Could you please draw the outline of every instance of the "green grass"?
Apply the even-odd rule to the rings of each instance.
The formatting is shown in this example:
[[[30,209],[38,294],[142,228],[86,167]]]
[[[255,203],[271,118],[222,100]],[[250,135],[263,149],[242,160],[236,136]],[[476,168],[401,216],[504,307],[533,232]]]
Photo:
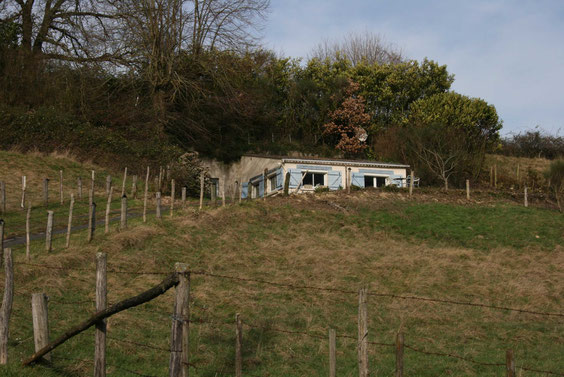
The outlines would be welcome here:
[[[480,249],[486,249],[498,247],[511,247],[519,249],[535,246],[550,249],[563,242],[564,236],[564,216],[553,211],[506,204],[491,206],[467,206],[438,203],[396,203],[396,207],[382,211],[363,209],[355,219],[358,224],[366,226],[372,229],[383,228],[416,241],[425,241],[432,245],[446,245]]]
[[[175,262],[187,262],[192,270],[298,285],[308,285],[354,291],[366,284],[371,292],[451,299],[550,312],[564,312],[564,244],[562,215],[557,212],[508,204],[465,205],[406,200],[404,193],[357,192],[349,196],[333,193],[249,202],[224,208],[207,208],[199,214],[192,207],[157,221],[154,217],[154,203],[150,205],[148,225],[137,218],[129,220],[129,229],[120,233],[114,223],[108,236],[99,226],[93,243],[87,244],[85,232],[74,232],[70,249],[64,249],[64,235],[55,236],[53,253],[45,254],[43,241],[32,242],[32,264],[64,268],[52,269],[23,265],[25,248],[15,247],[15,299],[10,331],[9,366],[0,367],[0,376],[91,376],[94,335],[92,328],[55,350],[53,364],[23,368],[19,362],[33,353],[30,299],[33,292],[44,292],[50,297],[49,310],[52,339],[92,314],[94,296],[96,251],[107,252],[109,270],[142,271],[172,271]],[[234,376],[235,314],[240,313],[244,323],[243,340],[244,376],[318,376],[328,375],[327,329],[336,327],[338,336],[356,336],[357,294],[339,294],[313,290],[287,289],[265,284],[192,274],[190,343],[191,377]],[[507,348],[515,351],[519,377],[543,375],[519,370],[520,366],[563,372],[564,324],[560,319],[489,309],[369,296],[369,341],[391,343],[400,329],[409,344],[428,351],[450,353],[490,363],[504,363]],[[172,289],[148,304],[114,315],[108,322],[108,375],[133,376],[128,370],[150,376],[168,375],[168,352],[127,343],[132,342],[168,349],[174,293]],[[503,376],[504,368],[475,365],[456,359],[405,351],[405,376]],[[108,300],[113,303],[141,292],[157,284],[163,276],[108,273]],[[369,359],[372,375],[391,376],[394,370],[394,353],[391,347],[369,345]],[[338,338],[337,368],[339,376],[357,376],[355,339]],[[311,333],[319,338],[280,332],[275,329]],[[328,201],[336,202],[348,212],[337,211]]]

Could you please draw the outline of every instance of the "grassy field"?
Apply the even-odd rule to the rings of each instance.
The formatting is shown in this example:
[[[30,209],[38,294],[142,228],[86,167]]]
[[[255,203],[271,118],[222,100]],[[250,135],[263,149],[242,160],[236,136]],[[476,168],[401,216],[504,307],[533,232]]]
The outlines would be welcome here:
[[[50,298],[49,311],[52,339],[93,312],[95,280],[95,252],[107,252],[109,270],[134,273],[108,273],[109,301],[114,303],[156,285],[164,276],[138,273],[171,271],[175,262],[187,262],[192,270],[207,273],[191,275],[191,376],[234,376],[235,313],[240,313],[245,324],[243,335],[244,376],[328,376],[327,329],[337,329],[337,368],[339,376],[356,376],[357,290],[365,284],[372,294],[394,294],[473,302],[545,312],[564,313],[564,215],[544,208],[524,208],[509,200],[500,200],[487,194],[466,203],[461,192],[443,196],[417,192],[412,201],[405,194],[366,190],[348,196],[339,192],[250,202],[197,212],[191,207],[158,221],[151,215],[146,225],[133,218],[127,231],[118,232],[114,225],[109,236],[98,232],[94,243],[86,244],[84,231],[76,233],[68,250],[63,247],[63,237],[55,238],[54,251],[47,256],[40,241],[32,243],[32,261],[26,265],[23,247],[15,249],[16,291],[9,343],[10,365],[0,368],[0,374],[8,376],[80,376],[92,374],[94,330],[87,331],[55,350],[53,364],[22,368],[19,361],[33,353],[30,299],[32,292],[45,292]],[[564,373],[564,321],[560,318],[482,308],[376,296],[368,296],[369,342],[393,343],[398,330],[404,332],[407,343],[420,350],[458,355],[487,363],[504,363],[507,348],[515,351],[519,376],[545,376],[519,369],[525,367]],[[169,291],[154,301],[111,317],[108,327],[108,373],[115,376],[167,376],[173,291]],[[503,376],[505,367],[480,366],[456,358],[430,355],[406,349],[405,376]],[[371,343],[368,356],[372,375],[392,376],[394,368],[394,348]],[[295,289],[251,281],[223,278],[218,275],[349,291],[353,294],[306,289]]]

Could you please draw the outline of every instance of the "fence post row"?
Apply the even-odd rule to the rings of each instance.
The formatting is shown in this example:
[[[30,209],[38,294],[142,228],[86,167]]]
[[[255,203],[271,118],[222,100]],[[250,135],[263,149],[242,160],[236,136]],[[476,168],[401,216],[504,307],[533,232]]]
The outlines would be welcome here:
[[[121,209],[120,226],[120,230],[124,230],[127,229],[127,204],[128,206],[127,200],[127,196],[124,194],[121,199]]]
[[[188,355],[189,347],[189,310],[190,288],[190,278],[188,264],[176,263],[175,270],[178,275],[179,281],[176,290],[171,332],[171,351],[169,367],[169,377],[188,377],[189,371],[189,359]]]
[[[336,377],[336,333],[335,329],[330,328],[332,329],[329,329],[329,377]]]
[[[70,204],[69,209],[68,224],[67,229],[66,244],[67,249],[70,245],[70,240],[72,228],[73,214],[74,202],[75,204],[74,194],[70,193]]]
[[[239,312],[236,315],[236,334],[235,357],[235,377],[243,377],[242,370],[242,323]]]
[[[43,293],[32,294],[32,317],[34,338],[35,352],[39,351],[49,343],[49,333],[48,310],[48,297]],[[46,360],[51,361],[51,354],[46,354],[43,358]]]
[[[368,362],[368,355],[367,357],[368,347],[367,339],[368,335],[367,314],[367,290],[365,286],[359,290],[358,326],[358,355],[359,377],[369,377]]]
[[[106,377],[106,334],[107,328],[105,318],[96,324],[95,337],[94,375],[94,377]],[[107,257],[105,253],[100,252],[96,254],[96,264],[97,268],[96,277],[96,311],[99,312],[107,308]]]
[[[48,253],[52,250],[52,240],[53,224],[54,212],[52,211],[48,211],[48,216],[46,232],[46,244],[45,248]]]
[[[12,250],[8,248],[4,250],[5,283],[2,305],[0,309],[0,364],[5,365],[8,361],[8,347],[9,324],[12,310],[14,289],[14,276],[13,267]]]

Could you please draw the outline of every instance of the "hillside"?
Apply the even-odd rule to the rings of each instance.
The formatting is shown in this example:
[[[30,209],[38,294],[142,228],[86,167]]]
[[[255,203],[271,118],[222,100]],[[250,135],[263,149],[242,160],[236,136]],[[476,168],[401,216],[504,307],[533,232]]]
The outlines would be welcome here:
[[[504,373],[505,351],[513,348],[520,377],[543,375],[520,368],[564,372],[561,356],[564,352],[564,216],[533,201],[531,208],[521,207],[519,197],[486,191],[478,192],[467,202],[463,192],[453,190],[446,195],[432,190],[416,190],[413,200],[404,192],[369,190],[348,194],[341,192],[253,201],[197,211],[193,201],[170,217],[167,210],[160,221],[153,217],[154,203],[151,199],[147,225],[138,218],[130,218],[129,229],[121,232],[113,224],[108,235],[98,228],[94,242],[87,244],[84,230],[75,232],[69,249],[64,248],[64,236],[55,237],[53,252],[46,254],[42,240],[32,242],[30,263],[25,260],[25,247],[15,246],[15,293],[10,332],[8,367],[0,367],[0,374],[8,376],[91,376],[94,335],[93,328],[55,349],[52,366],[21,367],[19,362],[33,353],[30,293],[45,292],[49,297],[49,317],[52,339],[94,312],[96,251],[108,254],[108,301],[114,303],[157,285],[178,261],[187,263],[191,271],[190,375],[195,376],[234,376],[235,314],[239,312],[243,321],[243,376],[303,376],[328,375],[327,330],[334,327],[337,332],[337,375],[358,376],[356,356],[358,288],[368,286],[369,365],[373,375],[393,375],[395,361],[393,345],[397,331],[402,331],[410,348],[405,349],[405,374],[415,376],[498,376]],[[108,373],[117,376],[168,376],[170,326],[174,295],[173,289],[149,303],[113,316],[108,322]],[[65,159],[56,159],[57,165],[46,171],[50,157],[2,154],[11,161],[0,179],[25,173],[36,178],[76,163]],[[9,208],[6,226],[23,219],[16,200]],[[459,304],[468,302],[527,311],[561,314],[554,316]],[[77,164],[75,177],[93,168]],[[495,365],[479,365],[455,356]],[[419,300],[412,297],[451,301],[445,302]]]

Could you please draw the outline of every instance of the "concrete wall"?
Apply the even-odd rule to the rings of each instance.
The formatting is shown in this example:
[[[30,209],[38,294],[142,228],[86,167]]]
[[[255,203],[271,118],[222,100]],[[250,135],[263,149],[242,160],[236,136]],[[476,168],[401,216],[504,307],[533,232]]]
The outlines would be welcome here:
[[[248,182],[251,178],[264,172],[264,169],[273,169],[281,166],[281,160],[278,158],[270,158],[258,157],[244,156],[238,161],[233,163],[227,164],[216,160],[204,159],[202,161],[203,166],[207,169],[212,178],[218,178],[221,186],[221,182],[225,181],[227,192],[227,187],[233,185],[235,181],[244,182]]]

